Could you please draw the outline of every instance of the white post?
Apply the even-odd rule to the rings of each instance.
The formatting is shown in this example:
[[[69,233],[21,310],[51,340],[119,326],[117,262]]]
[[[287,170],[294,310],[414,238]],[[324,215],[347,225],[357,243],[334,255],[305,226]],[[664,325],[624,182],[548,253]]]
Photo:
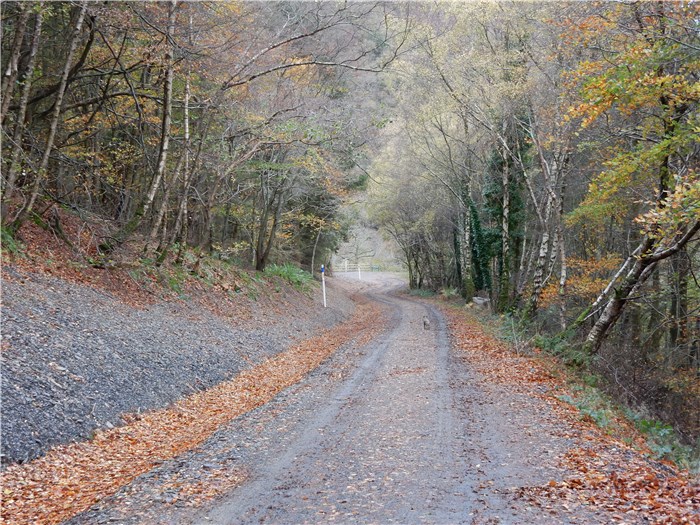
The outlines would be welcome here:
[[[323,303],[325,309],[327,307],[326,296],[325,275],[325,266],[321,265],[322,284],[323,296]]]
[[[344,272],[348,272],[348,261],[346,258],[344,261]]]
[[[358,280],[361,280],[361,269],[359,261],[358,264]]]

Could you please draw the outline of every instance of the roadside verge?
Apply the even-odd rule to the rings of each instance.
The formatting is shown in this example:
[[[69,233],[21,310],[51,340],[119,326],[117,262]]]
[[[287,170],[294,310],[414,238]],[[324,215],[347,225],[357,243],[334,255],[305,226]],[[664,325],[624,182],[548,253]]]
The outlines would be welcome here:
[[[437,303],[447,317],[456,352],[487,390],[491,404],[485,424],[493,424],[493,412],[501,412],[511,419],[505,427],[513,432],[503,437],[514,447],[513,441],[531,447],[521,451],[523,455],[532,455],[535,450],[534,443],[543,447],[544,453],[529,458],[537,468],[556,473],[543,483],[499,487],[499,481],[504,477],[498,464],[491,465],[492,472],[485,472],[491,479],[485,487],[507,491],[514,502],[537,507],[546,515],[572,518],[583,512],[594,512],[601,523],[696,523],[700,515],[700,484],[687,473],[666,462],[653,460],[635,428],[627,428],[624,436],[613,436],[566,401],[574,397],[561,364],[544,355],[520,355],[488,333],[478,318],[462,309]],[[523,410],[518,401],[523,404],[529,400],[540,407],[529,420],[520,420],[518,416]],[[495,431],[487,426],[483,431],[492,436]],[[625,422],[619,421],[619,426],[624,428]]]
[[[97,433],[91,441],[56,447],[40,458],[26,464],[9,466],[3,476],[2,518],[8,524],[57,524],[81,512],[163,461],[174,457],[200,444],[223,424],[267,402],[283,389],[297,382],[343,345],[352,342],[361,345],[369,341],[382,328],[382,311],[379,306],[356,297],[359,306],[351,318],[316,336],[305,340],[226,381],[207,390],[190,395],[167,408],[132,417],[126,425]]]

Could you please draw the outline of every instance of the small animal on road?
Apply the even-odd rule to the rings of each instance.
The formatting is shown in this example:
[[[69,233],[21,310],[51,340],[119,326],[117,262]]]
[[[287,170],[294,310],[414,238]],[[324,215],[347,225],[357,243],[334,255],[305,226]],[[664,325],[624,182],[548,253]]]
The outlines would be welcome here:
[[[426,314],[424,317],[423,315],[423,326],[424,330],[430,330],[430,320]]]

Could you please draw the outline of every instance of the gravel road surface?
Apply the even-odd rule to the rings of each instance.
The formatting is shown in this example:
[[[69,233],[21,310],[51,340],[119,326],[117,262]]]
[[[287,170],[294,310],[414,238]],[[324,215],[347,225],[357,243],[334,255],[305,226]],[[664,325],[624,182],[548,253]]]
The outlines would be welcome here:
[[[393,280],[378,281],[377,275],[364,277],[377,286],[369,295],[391,308],[391,329],[374,342],[323,405],[314,409],[309,417],[297,422],[296,439],[289,443],[271,440],[271,450],[261,459],[251,480],[195,523],[312,523],[331,519],[348,522],[411,523],[423,522],[442,523],[464,522],[467,518],[472,484],[463,476],[467,472],[464,422],[459,416],[450,384],[449,347],[443,319],[424,305],[387,296],[384,292],[398,284]],[[424,330],[423,315],[431,317],[431,330]]]

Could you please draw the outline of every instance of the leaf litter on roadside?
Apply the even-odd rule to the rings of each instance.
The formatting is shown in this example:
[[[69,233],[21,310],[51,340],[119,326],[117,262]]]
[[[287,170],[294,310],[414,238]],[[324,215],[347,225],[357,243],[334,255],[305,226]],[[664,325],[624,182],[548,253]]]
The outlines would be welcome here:
[[[341,346],[351,342],[360,346],[366,344],[382,327],[383,313],[379,306],[356,297],[358,307],[350,319],[307,340],[212,388],[184,398],[165,409],[125,417],[126,425],[109,430],[98,431],[90,441],[56,447],[40,458],[28,463],[9,466],[3,474],[2,519],[4,523],[20,525],[56,524],[82,512],[161,463],[199,445],[222,425],[272,399],[277,393],[299,381]],[[206,482],[177,485],[179,496],[189,498],[195,505],[199,499],[209,497],[220,491]],[[229,487],[243,477],[234,473],[231,480],[221,486]]]
[[[548,510],[558,505],[564,512],[572,512],[580,506],[607,512],[610,523],[648,523],[671,524],[700,523],[700,483],[686,472],[667,462],[661,462],[651,459],[642,439],[632,426],[624,422],[616,422],[625,428],[625,437],[633,443],[634,447],[608,434],[570,404],[562,401],[568,389],[559,365],[552,359],[544,356],[530,357],[518,355],[506,345],[487,333],[475,317],[455,308],[444,307],[456,346],[463,351],[470,367],[488,382],[540,399],[549,405],[562,433],[572,444],[571,448],[561,452],[558,466],[570,473],[564,479],[550,480],[546,485],[519,487],[514,492],[516,497]]]

